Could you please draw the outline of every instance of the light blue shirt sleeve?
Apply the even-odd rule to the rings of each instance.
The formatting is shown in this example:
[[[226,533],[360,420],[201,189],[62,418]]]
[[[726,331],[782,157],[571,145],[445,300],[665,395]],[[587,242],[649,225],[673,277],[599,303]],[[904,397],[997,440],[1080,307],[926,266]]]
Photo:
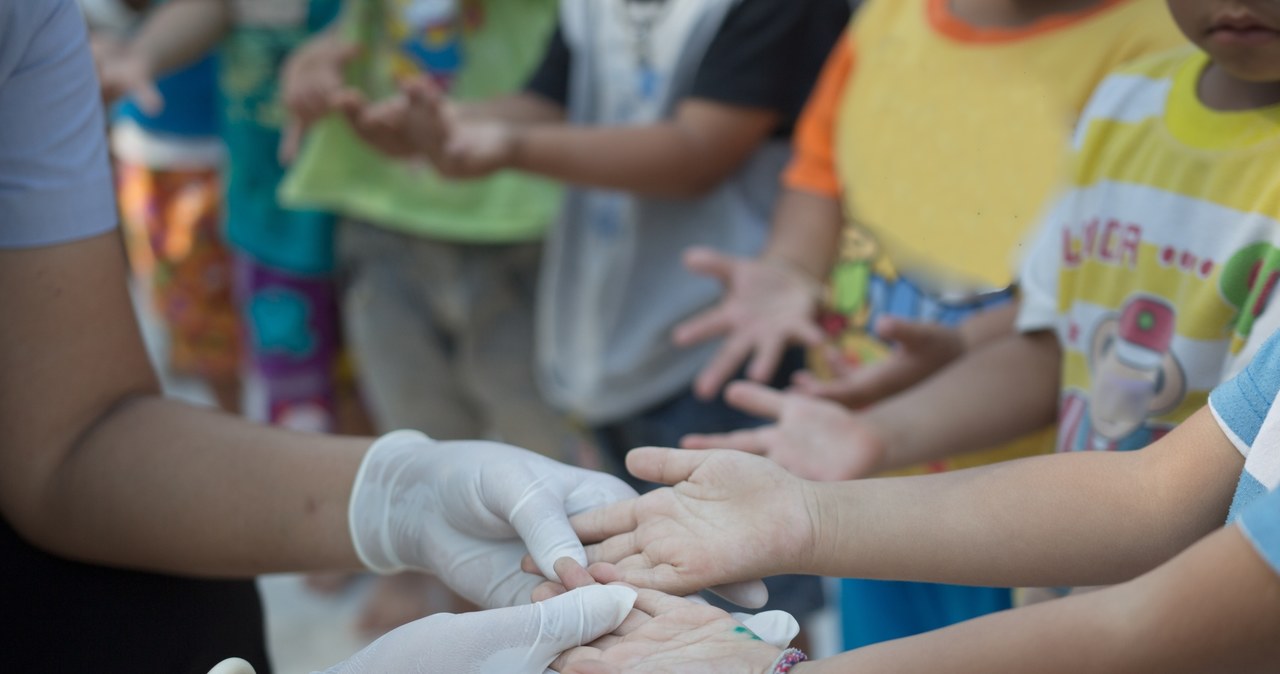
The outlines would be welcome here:
[[[1280,490],[1275,490],[1250,505],[1241,515],[1238,523],[1244,534],[1260,555],[1279,576],[1280,574]]]
[[[1250,363],[1240,374],[1215,388],[1210,394],[1209,403],[1215,417],[1225,433],[1243,454],[1248,454],[1274,401],[1280,391],[1280,332],[1269,337]]]
[[[117,218],[98,81],[87,43],[87,30],[74,0],[6,0],[0,3],[0,248],[37,247],[73,241],[110,231],[116,226]]]

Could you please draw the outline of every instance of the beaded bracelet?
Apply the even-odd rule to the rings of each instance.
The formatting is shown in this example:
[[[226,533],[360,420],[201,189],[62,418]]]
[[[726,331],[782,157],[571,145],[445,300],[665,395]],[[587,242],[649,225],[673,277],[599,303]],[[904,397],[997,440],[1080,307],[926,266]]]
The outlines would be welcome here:
[[[788,674],[798,664],[808,660],[807,655],[799,649],[793,648],[789,648],[782,652],[773,665],[772,669],[770,670],[771,674]]]

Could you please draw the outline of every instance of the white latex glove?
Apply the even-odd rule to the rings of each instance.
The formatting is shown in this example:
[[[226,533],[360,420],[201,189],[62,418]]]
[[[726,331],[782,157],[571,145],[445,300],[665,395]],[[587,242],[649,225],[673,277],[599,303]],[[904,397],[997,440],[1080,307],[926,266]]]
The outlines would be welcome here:
[[[254,668],[245,660],[238,658],[230,658],[221,662],[208,672],[208,674],[256,674]]]
[[[565,465],[529,451],[496,442],[470,441],[436,442],[415,431],[395,431],[377,440],[367,452],[356,478],[348,515],[356,552],[368,568],[383,574],[414,568],[434,573],[469,601],[491,608],[528,603],[533,588],[544,579],[520,571],[520,560],[528,551],[546,578],[559,581],[552,567],[557,559],[568,556],[586,566],[586,554],[567,517],[637,495],[633,489],[610,475]]]
[[[537,604],[463,614],[438,614],[407,624],[388,633],[344,662],[328,670],[325,674],[385,674],[431,672],[447,672],[451,674],[543,674],[560,652],[588,643],[616,629],[628,615],[637,598],[636,592],[627,587],[595,585],[578,589]]]

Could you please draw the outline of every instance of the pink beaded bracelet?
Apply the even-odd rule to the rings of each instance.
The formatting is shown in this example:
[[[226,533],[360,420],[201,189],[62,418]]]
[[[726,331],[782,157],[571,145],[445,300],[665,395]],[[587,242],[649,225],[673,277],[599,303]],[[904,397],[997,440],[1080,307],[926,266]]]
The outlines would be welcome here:
[[[798,664],[808,660],[807,655],[800,650],[795,648],[790,648],[783,651],[774,664],[771,670],[771,674],[788,674]]]

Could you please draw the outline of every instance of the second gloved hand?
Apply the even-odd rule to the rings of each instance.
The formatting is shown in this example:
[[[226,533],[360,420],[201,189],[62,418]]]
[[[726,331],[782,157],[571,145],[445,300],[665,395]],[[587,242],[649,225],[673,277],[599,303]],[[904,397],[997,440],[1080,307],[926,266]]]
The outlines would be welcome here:
[[[528,552],[547,579],[558,580],[552,567],[557,559],[568,556],[586,565],[586,555],[567,517],[637,495],[624,482],[606,474],[573,467],[510,445],[484,441],[436,442],[415,431],[398,431],[382,437],[371,446],[356,477],[349,512],[352,537],[358,555],[369,568],[382,574],[417,568],[435,574],[470,601],[486,607],[500,607],[526,603],[533,588],[543,579],[521,572],[520,559]]]
[[[537,604],[463,614],[436,614],[393,630],[344,662],[328,670],[325,674],[368,674],[398,672],[448,672],[452,674],[542,674],[561,652],[588,643],[616,629],[628,615],[638,595],[628,587],[596,585],[579,589]]]

